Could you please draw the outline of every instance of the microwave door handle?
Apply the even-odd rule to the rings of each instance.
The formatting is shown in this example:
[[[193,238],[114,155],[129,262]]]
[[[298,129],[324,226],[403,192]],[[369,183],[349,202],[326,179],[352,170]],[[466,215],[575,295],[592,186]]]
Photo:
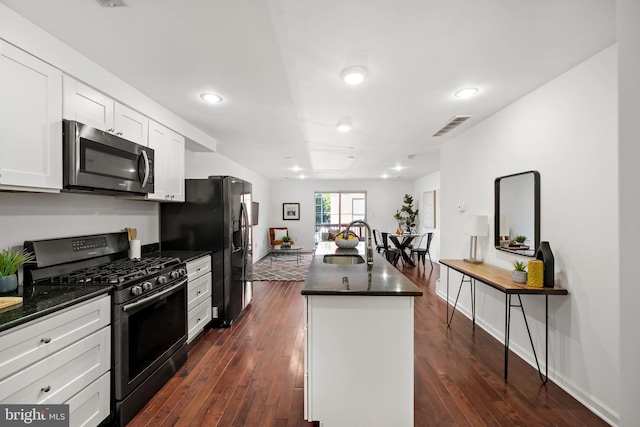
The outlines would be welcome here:
[[[142,187],[145,187],[149,178],[149,174],[150,170],[149,165],[149,160],[147,154],[145,150],[142,150],[141,152],[144,162],[144,177],[141,184]]]

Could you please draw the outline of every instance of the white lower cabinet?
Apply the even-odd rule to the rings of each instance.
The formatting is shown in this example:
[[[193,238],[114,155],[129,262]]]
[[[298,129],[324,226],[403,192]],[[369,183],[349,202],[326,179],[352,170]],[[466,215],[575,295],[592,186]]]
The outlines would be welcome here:
[[[111,296],[105,295],[7,331],[0,336],[0,396],[0,404],[70,404],[70,426],[96,426],[110,415],[110,385],[111,331],[110,320]]]
[[[413,296],[368,296],[308,295],[306,304],[304,348],[305,373],[304,378],[304,416],[307,421],[319,421],[323,427],[362,426],[385,427],[410,427],[414,425],[414,355],[413,351],[414,329]]]
[[[188,277],[187,294],[187,310],[188,328],[187,343],[191,342],[201,332],[211,319],[211,257],[208,255],[189,262],[186,265]]]

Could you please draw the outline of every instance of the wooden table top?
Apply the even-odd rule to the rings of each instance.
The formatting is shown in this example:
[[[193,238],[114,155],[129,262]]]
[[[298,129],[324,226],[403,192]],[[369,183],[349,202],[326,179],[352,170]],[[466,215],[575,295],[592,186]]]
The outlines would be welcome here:
[[[554,295],[568,295],[568,290],[556,286],[552,287],[544,287],[540,288],[514,282],[511,277],[511,271],[485,263],[475,264],[459,259],[440,259],[440,263],[466,275],[482,282],[502,292],[510,294],[531,294]]]

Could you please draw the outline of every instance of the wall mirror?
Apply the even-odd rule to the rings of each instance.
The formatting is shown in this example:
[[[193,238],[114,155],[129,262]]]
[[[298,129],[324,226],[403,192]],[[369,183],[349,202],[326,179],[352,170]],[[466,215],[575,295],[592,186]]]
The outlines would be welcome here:
[[[496,249],[519,254],[525,256],[533,257],[540,243],[540,174],[536,171],[529,171],[496,178],[495,183],[495,209],[494,244]]]

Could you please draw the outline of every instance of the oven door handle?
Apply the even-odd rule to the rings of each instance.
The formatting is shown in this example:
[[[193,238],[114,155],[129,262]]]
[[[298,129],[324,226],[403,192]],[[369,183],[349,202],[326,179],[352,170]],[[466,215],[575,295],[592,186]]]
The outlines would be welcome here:
[[[122,308],[123,312],[127,312],[140,307],[152,304],[162,299],[166,295],[172,292],[176,289],[182,286],[187,283],[188,279],[185,279],[180,282],[172,287],[152,296],[124,306]]]

